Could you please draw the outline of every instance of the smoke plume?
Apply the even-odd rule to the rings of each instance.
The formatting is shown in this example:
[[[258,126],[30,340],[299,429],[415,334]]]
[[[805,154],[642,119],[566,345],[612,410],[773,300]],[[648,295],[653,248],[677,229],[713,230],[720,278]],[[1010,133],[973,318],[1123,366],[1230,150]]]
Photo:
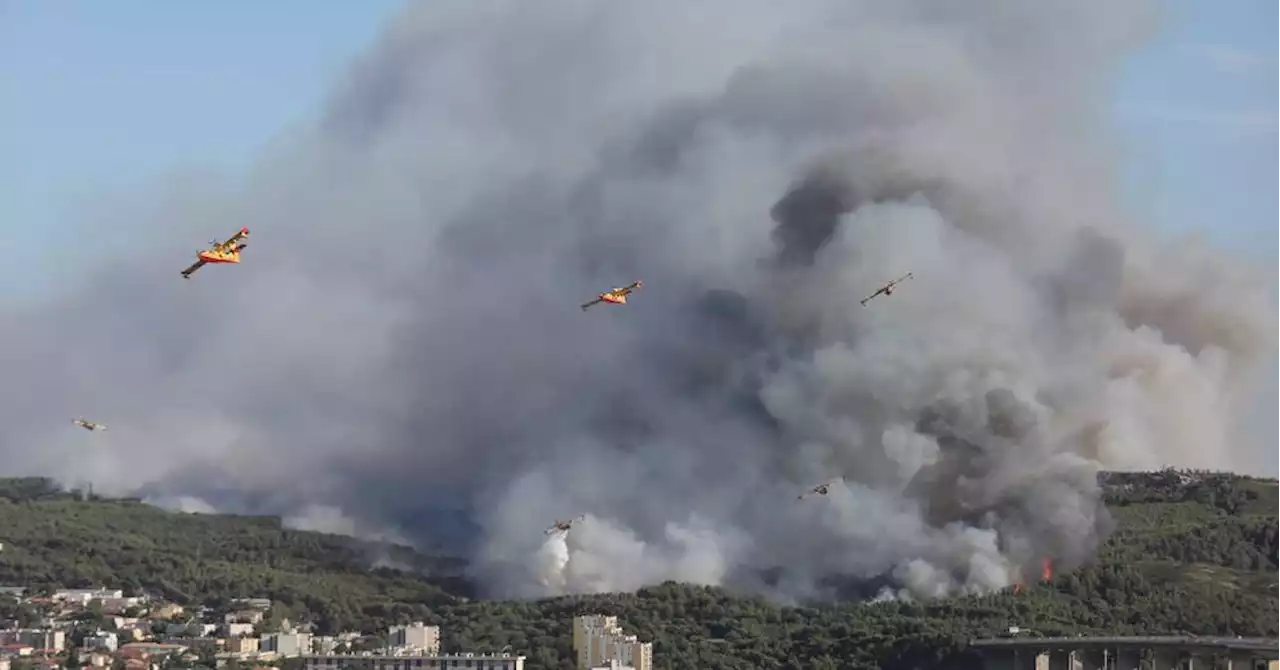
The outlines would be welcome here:
[[[1120,206],[1112,139],[1098,112],[1124,58],[1153,32],[1149,3],[1111,0],[836,1],[550,2],[435,0],[401,13],[333,94],[318,122],[268,152],[244,182],[179,174],[125,204],[90,212],[94,235],[129,239],[105,257],[70,259],[60,292],[39,305],[11,308],[0,328],[4,468],[228,511],[278,512],[299,525],[465,550],[489,595],[522,597],[628,589],[667,579],[738,586],[785,599],[834,597],[850,580],[882,598],[980,592],[1034,577],[1044,557],[1067,568],[1088,560],[1110,527],[1094,476],[1099,468],[1252,468],[1275,444],[1241,429],[1258,367],[1275,348],[1277,312],[1266,271],[1189,241],[1163,238]],[[251,228],[242,266],[206,266],[188,282],[177,276],[201,241]],[[645,280],[626,306],[577,307],[600,290]],[[862,307],[858,300],[907,271],[914,277]],[[587,514],[567,535],[543,535],[554,519]],[[90,434],[68,424],[78,414],[112,426]],[[825,496],[795,497],[829,478],[841,478]]]

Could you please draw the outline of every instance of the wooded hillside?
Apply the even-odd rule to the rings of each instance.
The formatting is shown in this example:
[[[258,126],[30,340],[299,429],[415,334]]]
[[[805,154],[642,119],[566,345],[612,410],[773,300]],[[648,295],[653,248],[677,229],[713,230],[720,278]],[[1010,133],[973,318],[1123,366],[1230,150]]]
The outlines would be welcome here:
[[[816,608],[783,607],[718,589],[666,583],[628,594],[567,597],[529,603],[474,601],[460,560],[336,536],[283,529],[278,518],[169,513],[136,501],[90,499],[37,479],[0,480],[0,583],[83,587],[100,585],[157,591],[181,603],[219,603],[233,597],[264,596],[279,602],[294,621],[313,621],[322,632],[356,628],[375,633],[394,623],[420,619],[441,626],[446,650],[497,651],[507,646],[529,656],[528,668],[573,668],[569,625],[574,614],[600,612],[620,615],[627,630],[655,643],[655,668],[926,668],[939,660],[962,662],[967,639],[999,634],[1014,624],[1040,635],[1185,633],[1276,637],[1277,631],[1277,482],[1211,473],[1164,471],[1155,473],[1105,474],[1102,480],[1117,527],[1095,565],[1055,576],[1054,582],[1012,592],[919,603],[852,603]],[[405,568],[368,568],[377,563]]]

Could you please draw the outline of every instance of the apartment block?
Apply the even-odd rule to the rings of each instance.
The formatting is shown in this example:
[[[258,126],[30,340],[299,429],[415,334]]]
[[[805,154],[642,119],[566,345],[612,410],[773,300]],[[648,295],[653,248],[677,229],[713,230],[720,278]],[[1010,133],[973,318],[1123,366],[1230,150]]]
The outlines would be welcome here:
[[[283,657],[294,657],[310,653],[311,637],[309,633],[298,633],[277,633],[261,636],[258,649],[262,652],[273,652]]]
[[[427,626],[420,622],[415,622],[406,626],[394,626],[389,629],[388,638],[388,645],[394,648],[398,647],[420,652],[425,656],[434,656],[439,654],[440,648],[440,630],[438,626]]]
[[[241,654],[254,653],[259,651],[259,638],[255,637],[232,637],[225,640],[224,650],[229,653]]]
[[[524,670],[525,656],[505,654],[481,654],[465,653],[459,654],[412,656],[393,656],[335,655],[302,657],[303,670],[447,670],[468,668],[472,670]]]
[[[573,646],[577,660],[577,667],[581,670],[592,670],[602,667],[608,667],[612,661],[617,661],[620,666],[629,666],[637,670],[652,670],[652,643],[639,642],[636,636],[624,633],[614,616],[590,615],[575,617],[573,627]]]
[[[80,647],[91,650],[104,649],[114,652],[119,648],[119,639],[117,634],[113,632],[102,631],[98,631],[94,633],[86,636]]]

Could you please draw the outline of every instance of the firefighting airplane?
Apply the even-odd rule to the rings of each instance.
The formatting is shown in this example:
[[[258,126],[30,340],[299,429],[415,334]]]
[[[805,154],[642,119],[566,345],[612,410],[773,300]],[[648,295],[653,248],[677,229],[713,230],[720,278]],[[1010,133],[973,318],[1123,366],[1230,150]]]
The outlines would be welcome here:
[[[882,294],[887,296],[892,294],[895,286],[899,283],[913,277],[913,273],[909,272],[907,274],[897,279],[891,281],[881,287],[875,292],[860,301],[863,307],[871,300]]]
[[[567,533],[575,522],[579,522],[585,519],[585,515],[580,515],[571,519],[564,521],[557,519],[553,525],[545,530],[544,534],[549,535],[557,533]]]
[[[243,227],[225,242],[211,241],[210,248],[197,253],[197,261],[180,273],[185,279],[189,279],[192,274],[206,264],[236,264],[240,262],[240,253],[248,244],[239,241],[249,235],[248,227]]]
[[[584,312],[592,306],[599,303],[604,302],[621,305],[627,304],[627,296],[643,285],[643,281],[637,281],[628,286],[622,287],[617,287],[605,292],[598,294],[597,298],[580,306]]]
[[[803,500],[812,495],[820,495],[824,496],[828,494],[830,486],[838,482],[843,480],[843,478],[834,478],[812,488],[802,495],[797,496],[797,500]]]
[[[75,418],[72,423],[90,431],[102,431],[106,430],[106,426],[81,418]]]

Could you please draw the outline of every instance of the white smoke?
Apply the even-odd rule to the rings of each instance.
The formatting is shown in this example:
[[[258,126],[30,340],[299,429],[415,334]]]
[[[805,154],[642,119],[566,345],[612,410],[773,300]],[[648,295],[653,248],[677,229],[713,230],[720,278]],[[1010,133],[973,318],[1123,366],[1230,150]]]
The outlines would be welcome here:
[[[924,0],[630,2],[437,0],[410,6],[352,72],[314,128],[263,162],[242,189],[190,180],[145,194],[139,208],[93,212],[95,220],[142,241],[44,305],[7,315],[0,345],[2,452],[9,470],[92,480],[98,489],[198,498],[221,510],[283,513],[301,526],[355,533],[396,529],[415,542],[465,548],[489,594],[516,597],[628,589],[666,579],[742,586],[786,600],[842,594],[926,597],[1003,587],[1047,556],[1066,567],[1089,559],[1109,529],[1094,476],[1098,468],[1242,467],[1276,451],[1244,421],[1259,364],[1276,349],[1275,274],[1189,240],[1163,238],[1124,212],[1100,102],[1125,56],[1151,32],[1150,2],[1103,0],[929,2]],[[194,243],[244,224],[254,231],[244,264],[177,279]],[[83,436],[66,425],[71,408],[87,407],[113,428],[86,458]],[[641,278],[646,283],[625,308],[577,309],[598,291]],[[552,519],[588,515],[563,538],[541,534]],[[863,307],[858,300],[908,270],[915,277]],[[802,490],[833,477],[845,478],[826,495],[796,501]]]

